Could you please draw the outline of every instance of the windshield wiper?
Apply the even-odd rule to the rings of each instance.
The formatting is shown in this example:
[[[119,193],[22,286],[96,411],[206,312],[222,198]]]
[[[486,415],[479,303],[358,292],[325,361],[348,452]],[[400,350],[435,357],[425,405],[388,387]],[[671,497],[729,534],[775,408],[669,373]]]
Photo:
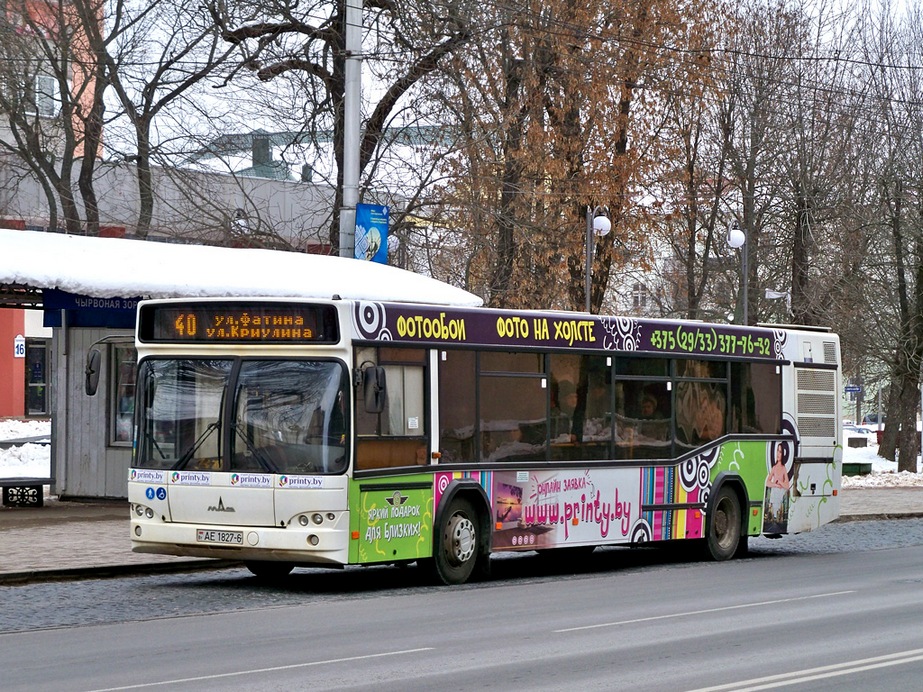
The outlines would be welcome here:
[[[181,456],[171,468],[173,470],[180,470],[188,463],[195,453],[209,436],[213,432],[220,428],[220,423],[216,421],[207,426],[200,436],[194,442]]]
[[[278,473],[276,466],[269,460],[261,449],[255,446],[252,442],[240,428],[239,424],[233,424],[232,428],[244,443],[247,448],[262,468],[269,473]]]

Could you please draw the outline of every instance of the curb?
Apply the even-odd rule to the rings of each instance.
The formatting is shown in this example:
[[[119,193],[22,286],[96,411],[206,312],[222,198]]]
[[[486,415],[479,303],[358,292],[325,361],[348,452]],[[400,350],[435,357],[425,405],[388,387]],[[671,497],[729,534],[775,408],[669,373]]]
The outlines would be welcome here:
[[[16,572],[0,573],[0,586],[14,586],[53,581],[71,581],[85,579],[117,578],[131,576],[141,576],[150,574],[191,572],[237,568],[241,567],[245,564],[239,561],[216,559],[200,559],[192,561],[183,561],[133,564],[129,565],[114,565],[98,567],[68,568],[45,570],[32,570]]]
[[[848,515],[842,515],[830,523],[843,523],[861,521],[896,520],[905,519],[914,519],[923,518],[923,511],[918,512],[906,512],[890,513],[886,512]]]

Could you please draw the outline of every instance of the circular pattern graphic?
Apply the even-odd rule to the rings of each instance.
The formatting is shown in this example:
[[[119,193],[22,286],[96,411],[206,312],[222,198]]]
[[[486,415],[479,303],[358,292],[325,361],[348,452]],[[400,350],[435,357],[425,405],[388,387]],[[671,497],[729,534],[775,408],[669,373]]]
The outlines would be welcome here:
[[[443,475],[438,478],[437,485],[437,490],[440,495],[444,493],[449,483],[449,475]]]
[[[710,479],[710,470],[709,465],[705,459],[700,457],[700,462],[697,470],[698,484],[702,489],[708,486]]]
[[[781,330],[774,330],[774,344],[773,344],[775,359],[784,359],[784,348],[787,341],[787,333]]]
[[[365,337],[372,338],[378,338],[379,332],[383,327],[385,320],[385,309],[381,304],[369,302],[358,302],[355,308],[355,320],[357,328]]]
[[[718,452],[718,448],[716,447],[683,461],[680,465],[680,481],[684,490],[690,492],[697,488],[702,489],[707,488],[710,483],[710,479],[711,469],[717,460]]]
[[[639,518],[632,527],[631,532],[631,543],[636,544],[645,543],[650,541],[652,536],[652,531],[648,522],[644,518]]]
[[[629,351],[633,351],[638,350],[640,339],[637,330],[637,325],[636,321],[630,318],[620,317],[616,319],[616,323],[618,334],[622,341],[624,350]]]
[[[694,489],[698,483],[699,475],[699,464],[697,463],[698,457],[693,457],[687,459],[679,465],[680,479],[683,489],[688,492]]]

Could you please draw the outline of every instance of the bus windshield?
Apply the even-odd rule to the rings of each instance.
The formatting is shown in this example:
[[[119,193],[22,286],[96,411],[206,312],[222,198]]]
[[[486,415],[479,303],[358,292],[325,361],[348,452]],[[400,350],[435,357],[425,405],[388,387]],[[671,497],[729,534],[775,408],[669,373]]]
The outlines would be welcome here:
[[[346,470],[349,433],[346,426],[346,368],[340,362],[299,360],[241,360],[237,368],[235,359],[145,359],[140,368],[139,393],[141,399],[136,468],[302,474],[337,474]]]

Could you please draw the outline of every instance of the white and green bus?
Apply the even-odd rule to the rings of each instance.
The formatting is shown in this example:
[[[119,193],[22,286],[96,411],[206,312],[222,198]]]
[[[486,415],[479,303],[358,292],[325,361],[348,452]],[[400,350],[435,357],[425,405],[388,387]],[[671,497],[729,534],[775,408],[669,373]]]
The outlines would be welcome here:
[[[384,301],[255,299],[148,300],[139,305],[136,341],[138,354],[134,446],[128,485],[133,551],[241,560],[258,576],[282,576],[296,567],[420,563],[444,583],[455,584],[488,573],[491,553],[575,549],[693,539],[711,559],[724,560],[745,553],[749,536],[805,532],[837,519],[841,471],[840,352],[836,334],[807,328],[755,327],[542,311],[517,311],[388,302]]]

